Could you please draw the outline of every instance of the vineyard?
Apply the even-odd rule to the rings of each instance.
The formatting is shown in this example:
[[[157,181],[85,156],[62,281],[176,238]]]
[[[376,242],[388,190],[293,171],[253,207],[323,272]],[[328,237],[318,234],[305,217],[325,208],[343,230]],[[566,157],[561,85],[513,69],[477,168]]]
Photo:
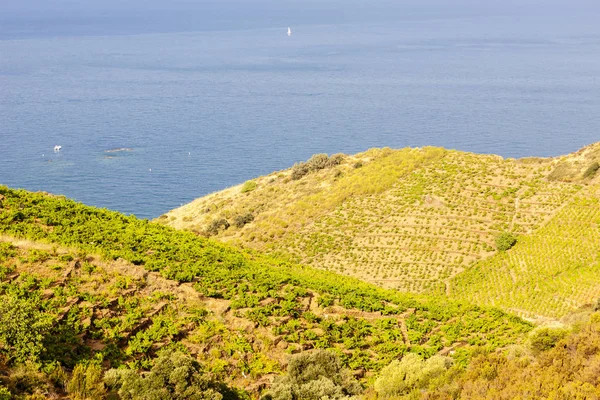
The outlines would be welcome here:
[[[528,317],[543,316],[560,317],[576,309],[583,304],[596,302],[600,295],[600,187],[590,186],[581,191],[555,215],[549,223],[531,235],[522,237],[513,249],[481,261],[452,280],[452,297],[467,300],[479,304],[494,305]]]
[[[268,251],[322,269],[361,279],[388,288],[417,293],[453,293],[452,279],[471,267],[497,254],[496,238],[506,232],[524,241],[551,221],[560,210],[579,196],[584,198],[589,192],[582,189],[598,181],[594,167],[600,157],[600,144],[595,144],[571,155],[554,159],[532,158],[518,160],[433,148],[392,150],[377,149],[345,158],[334,167],[319,169],[295,179],[297,167],[252,180],[252,190],[244,191],[236,187],[204,197],[162,216],[159,222],[254,248]],[[583,305],[594,293],[582,292],[574,297],[566,292],[560,292],[575,305]],[[253,218],[243,225],[223,223],[250,213]],[[205,228],[215,221],[222,221],[220,228],[209,232]]]
[[[0,228],[4,243],[0,243],[0,295],[2,299],[33,304],[41,313],[40,320],[56,321],[48,328],[38,356],[43,363],[58,364],[70,371],[75,365],[101,359],[103,368],[126,367],[136,370],[148,370],[160,349],[171,347],[182,349],[200,361],[214,378],[235,386],[247,388],[256,395],[285,367],[289,355],[312,349],[328,349],[338,354],[342,363],[367,384],[381,368],[407,352],[428,358],[436,354],[452,354],[459,365],[465,365],[472,354],[482,348],[492,349],[519,342],[532,325],[496,309],[477,307],[439,297],[425,297],[386,290],[357,280],[247,251],[133,217],[82,205],[60,197],[0,187]],[[0,367],[17,356],[0,349]]]

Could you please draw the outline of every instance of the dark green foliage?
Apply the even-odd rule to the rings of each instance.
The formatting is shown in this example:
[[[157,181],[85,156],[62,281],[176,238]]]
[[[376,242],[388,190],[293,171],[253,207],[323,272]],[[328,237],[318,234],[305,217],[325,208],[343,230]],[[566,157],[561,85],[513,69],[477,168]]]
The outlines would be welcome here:
[[[536,354],[549,350],[555,346],[558,342],[568,335],[569,331],[563,328],[559,328],[543,327],[545,328],[540,328],[533,331],[530,336],[529,345],[533,353]]]
[[[239,215],[234,218],[234,224],[237,228],[241,228],[254,220],[254,215],[249,212],[242,215]]]
[[[586,170],[583,175],[583,178],[593,178],[596,174],[597,172],[600,168],[600,163],[596,162],[593,162]]]
[[[50,322],[47,316],[43,314],[39,311],[39,303],[33,299],[26,299],[20,298],[15,295],[4,295],[0,297],[0,351],[6,355],[9,359],[19,362],[23,362],[28,359],[33,360],[37,360],[44,348],[43,343],[44,336],[47,332],[50,326]]]
[[[111,369],[105,375],[104,380],[108,386],[118,391],[120,397],[124,400],[166,399],[171,400],[223,400],[223,392],[227,393],[229,398],[233,398],[230,391],[210,381],[204,374],[199,364],[189,356],[179,351],[164,351],[155,361],[153,366],[149,373],[142,375],[133,370],[127,369]]]
[[[78,364],[73,371],[71,378],[68,383],[66,389],[70,396],[74,400],[90,400],[103,399],[106,394],[106,389],[102,379],[102,369],[97,363],[88,363],[86,364]]]
[[[361,386],[351,375],[347,370],[343,369],[339,357],[334,353],[321,349],[310,352],[301,353],[292,357],[288,365],[287,374],[276,379],[269,393],[271,400],[290,400],[301,399],[305,400],[338,399],[348,399],[363,392]]]
[[[501,232],[496,238],[496,244],[497,250],[502,251],[506,251],[513,247],[516,243],[517,242],[517,238],[512,233],[508,232]]]

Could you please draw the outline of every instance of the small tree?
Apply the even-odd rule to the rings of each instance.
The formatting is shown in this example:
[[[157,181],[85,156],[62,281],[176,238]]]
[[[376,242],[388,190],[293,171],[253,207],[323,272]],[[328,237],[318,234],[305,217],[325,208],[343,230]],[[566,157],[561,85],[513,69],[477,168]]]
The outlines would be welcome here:
[[[517,242],[517,238],[512,233],[508,232],[501,232],[496,238],[496,246],[499,251],[506,251],[513,247],[516,243]]]
[[[342,368],[339,358],[335,353],[320,349],[315,351],[302,353],[292,357],[288,365],[287,374],[276,379],[267,397],[273,400],[291,400],[295,399],[316,400],[327,399],[332,400],[349,399],[363,392],[360,384],[353,378],[348,370]]]

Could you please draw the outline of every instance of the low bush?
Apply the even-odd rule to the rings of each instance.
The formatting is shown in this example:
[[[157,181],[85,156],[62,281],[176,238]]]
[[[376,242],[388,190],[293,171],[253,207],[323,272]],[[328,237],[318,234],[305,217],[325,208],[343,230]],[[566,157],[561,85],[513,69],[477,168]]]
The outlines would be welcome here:
[[[297,163],[292,167],[291,176],[292,180],[298,180],[308,174],[310,170],[309,166],[305,163],[303,162],[299,162],[301,163]]]
[[[256,189],[258,185],[257,184],[255,181],[251,180],[249,180],[244,183],[241,189],[241,193],[247,193],[252,191]]]
[[[277,378],[266,398],[273,400],[285,400],[292,399],[315,400],[327,399],[332,400],[351,399],[363,392],[360,384],[353,378],[348,370],[343,369],[339,358],[335,353],[321,349],[311,352],[301,353],[292,357],[289,362],[286,375]]]
[[[597,172],[600,168],[600,164],[598,162],[594,162],[587,168],[583,175],[584,178],[593,178],[596,174]]]
[[[225,230],[229,228],[230,226],[229,222],[224,218],[219,218],[221,219],[216,219],[211,222],[207,228],[207,233],[210,235],[216,235],[221,230]]]
[[[430,381],[444,373],[452,364],[452,359],[447,357],[439,356],[434,356],[426,360],[414,353],[409,353],[404,356],[401,361],[395,360],[387,366],[382,369],[378,378],[375,382],[374,387],[378,394],[382,398],[393,398],[411,393],[414,390],[419,390],[427,386]]]
[[[315,171],[319,170],[324,169],[329,166],[329,158],[327,154],[322,153],[320,154],[316,154],[311,157],[306,163],[310,171]]]
[[[506,251],[513,247],[516,243],[517,239],[514,234],[513,234],[509,232],[502,232],[497,236],[495,241],[496,243],[497,250],[502,251]]]
[[[110,388],[117,390],[121,399],[126,400],[161,399],[184,400],[221,400],[224,396],[219,392],[225,389],[210,381],[204,374],[199,364],[189,356],[179,351],[168,350],[162,353],[156,360],[149,373],[141,375],[133,369],[112,369],[106,372],[103,380]]]
[[[529,340],[529,345],[533,353],[536,354],[552,349],[559,341],[567,336],[569,332],[567,329],[561,328],[556,328],[544,327],[535,330],[531,332]]]
[[[237,228],[241,228],[254,220],[254,215],[249,212],[242,215],[239,215],[234,218],[234,224]]]
[[[327,165],[327,167],[333,167],[339,165],[344,161],[345,157],[345,155],[341,153],[336,153],[338,154],[333,154],[329,159]]]

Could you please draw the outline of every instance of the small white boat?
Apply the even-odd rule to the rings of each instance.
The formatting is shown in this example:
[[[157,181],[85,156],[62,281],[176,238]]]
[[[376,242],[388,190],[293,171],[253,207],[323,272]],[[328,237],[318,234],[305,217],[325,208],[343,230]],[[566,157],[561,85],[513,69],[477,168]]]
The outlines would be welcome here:
[[[293,35],[292,34],[291,29],[292,28],[288,27],[287,34],[289,36]]]
[[[54,152],[59,152],[62,148],[62,146],[60,145],[55,145],[54,148]]]

